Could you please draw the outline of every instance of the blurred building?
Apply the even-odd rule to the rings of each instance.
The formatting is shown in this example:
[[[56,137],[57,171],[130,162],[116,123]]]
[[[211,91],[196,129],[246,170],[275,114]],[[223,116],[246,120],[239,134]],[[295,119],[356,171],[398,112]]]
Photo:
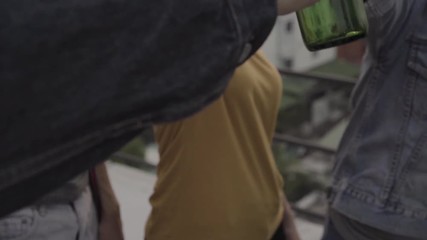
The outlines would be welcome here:
[[[364,40],[361,40],[344,45],[337,48],[332,48],[320,51],[312,52],[308,51],[303,42],[297,19],[296,14],[290,14],[288,15],[277,17],[276,23],[269,37],[263,47],[263,49],[269,58],[278,68],[302,72],[315,68],[338,58],[353,64],[360,64],[364,53],[366,44]]]
[[[335,59],[337,55],[337,50],[333,48],[325,50],[313,52],[308,51],[303,42],[297,19],[296,14],[291,14],[278,17],[276,23],[269,37],[263,47],[263,49],[269,58],[278,68],[296,71],[306,71]]]

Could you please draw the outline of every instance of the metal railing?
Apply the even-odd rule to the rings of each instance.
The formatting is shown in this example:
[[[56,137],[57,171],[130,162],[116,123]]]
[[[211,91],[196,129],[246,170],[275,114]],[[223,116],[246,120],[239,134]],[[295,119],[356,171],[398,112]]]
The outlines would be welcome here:
[[[277,143],[284,143],[292,145],[301,146],[302,146],[311,150],[314,150],[322,152],[328,154],[335,154],[336,150],[336,149],[331,148],[319,145],[320,144],[315,143],[299,138],[284,134],[280,134],[276,133],[273,140]]]
[[[314,73],[304,73],[287,70],[279,69],[280,74],[290,76],[303,78],[307,79],[311,79],[318,80],[323,82],[344,84],[353,85],[357,82],[357,78],[348,77],[336,75],[334,74]]]
[[[294,72],[294,71],[279,69],[280,74],[283,75],[296,77],[304,79],[311,79],[318,80],[324,82],[336,84],[341,84],[351,86],[355,85],[358,79],[349,77],[334,75],[335,74],[308,73]],[[274,137],[274,142],[285,143],[293,145],[301,146],[305,147],[309,149],[315,150],[329,154],[334,154],[336,150],[331,148],[325,147],[315,143],[299,138],[285,134],[276,133]]]
[[[303,73],[286,70],[279,70],[280,74],[283,75],[301,78],[304,79],[312,79],[328,83],[345,85],[352,86],[357,82],[357,78],[344,77],[330,74],[308,73]],[[332,155],[336,154],[336,149],[323,146],[313,142],[300,138],[285,134],[276,133],[273,139],[275,143],[283,143],[296,146],[300,146],[305,148],[309,150],[313,150]],[[327,216],[304,209],[300,208],[295,205],[292,205],[292,208],[297,215],[311,222],[319,224],[323,224]]]
[[[129,165],[136,166],[142,168],[147,171],[153,172],[156,170],[156,166],[146,161],[147,160],[133,155],[122,152],[119,151],[119,152],[114,153],[112,157],[118,159],[119,159],[127,163],[129,163]]]

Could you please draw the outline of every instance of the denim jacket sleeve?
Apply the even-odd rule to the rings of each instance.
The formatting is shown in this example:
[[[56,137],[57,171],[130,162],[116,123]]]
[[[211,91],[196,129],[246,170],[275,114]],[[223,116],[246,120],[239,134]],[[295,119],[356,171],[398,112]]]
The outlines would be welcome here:
[[[386,57],[388,51],[384,52],[384,50],[391,49],[396,42],[395,40],[400,37],[400,30],[405,26],[406,18],[410,13],[411,5],[414,0],[366,0],[366,7],[369,23],[368,41],[370,46],[370,50],[374,54],[379,55],[380,58]]]
[[[374,17],[377,16],[381,16],[388,12],[389,11],[395,6],[396,0],[367,0],[366,2],[367,10],[368,8],[368,13],[369,15]]]

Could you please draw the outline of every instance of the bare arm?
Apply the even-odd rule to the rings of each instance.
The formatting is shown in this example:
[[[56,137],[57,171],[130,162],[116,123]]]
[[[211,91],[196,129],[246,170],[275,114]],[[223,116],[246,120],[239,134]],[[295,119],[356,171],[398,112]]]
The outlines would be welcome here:
[[[285,197],[284,201],[285,213],[284,211],[283,222],[283,226],[285,234],[287,240],[300,240],[300,238],[295,225],[294,219],[293,212],[289,203],[286,197]]]
[[[109,178],[105,163],[101,163],[95,168],[98,188],[101,206],[101,217],[99,225],[99,240],[122,240],[124,239],[121,220],[119,204],[117,199],[113,191]]]
[[[320,0],[278,0],[278,14],[281,15],[287,14],[304,8],[311,5],[315,3]]]

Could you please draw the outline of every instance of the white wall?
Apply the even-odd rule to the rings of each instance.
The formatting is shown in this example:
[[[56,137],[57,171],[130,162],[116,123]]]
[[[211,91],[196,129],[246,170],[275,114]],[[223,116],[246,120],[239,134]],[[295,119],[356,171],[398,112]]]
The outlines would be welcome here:
[[[336,58],[336,49],[334,48],[324,50],[315,52],[311,52],[307,50],[303,42],[299,28],[297,19],[295,14],[290,14],[288,15],[278,17],[275,25],[269,37],[265,43],[263,49],[271,61],[278,67],[282,69],[288,69],[296,71],[306,71],[314,67],[319,66]]]
[[[277,25],[277,23],[262,47],[262,49],[271,62],[276,66],[280,67],[280,61],[277,49],[278,49],[279,43],[278,31],[275,30]]]

